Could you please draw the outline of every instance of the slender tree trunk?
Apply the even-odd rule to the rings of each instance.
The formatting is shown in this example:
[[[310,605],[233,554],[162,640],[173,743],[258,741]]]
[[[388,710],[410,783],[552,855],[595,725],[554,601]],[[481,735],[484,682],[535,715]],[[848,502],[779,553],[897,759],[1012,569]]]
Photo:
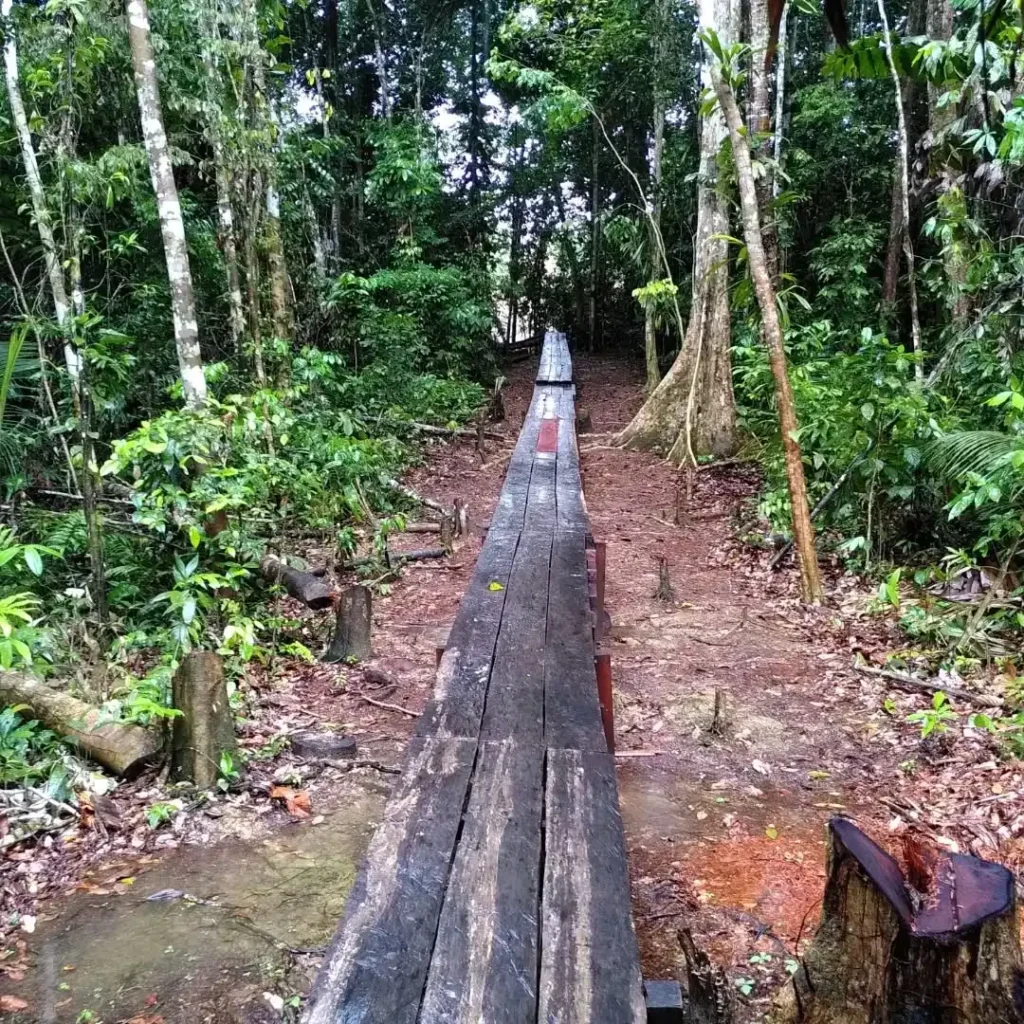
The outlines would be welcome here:
[[[569,226],[564,201],[559,183],[555,182],[553,192],[562,230],[560,241],[562,251],[569,268],[572,281],[576,311],[576,338],[580,339],[587,328],[587,301],[586,286],[575,245],[569,234]]]
[[[205,403],[207,394],[184,225],[164,125],[146,0],[127,0],[129,39],[143,135],[157,204],[169,281],[175,338],[185,403],[188,408],[199,408]]]
[[[884,263],[881,300],[882,310],[887,319],[893,313],[897,298],[903,234],[902,196],[901,181],[900,158],[898,154],[894,162],[891,194],[889,231]]]
[[[600,187],[599,128],[596,118],[592,118],[592,157],[590,211],[591,217],[591,252],[588,303],[588,346],[591,353],[596,350],[598,331],[598,305],[597,298],[599,282],[600,236]]]
[[[284,254],[281,233],[280,208],[280,197],[275,186],[271,180],[266,187],[266,213],[264,227],[265,242],[269,269],[271,296],[271,307],[275,336],[290,343],[294,332],[294,320],[290,298],[288,274]]]
[[[719,152],[728,133],[721,111],[717,108],[701,118],[697,224],[694,243],[690,321],[674,364],[617,440],[631,447],[660,452],[677,465],[704,455],[727,457],[735,451],[738,439],[731,361],[731,329],[728,296],[728,256],[729,213],[727,199],[718,191]],[[736,40],[739,26],[738,0],[700,0],[699,29],[713,29],[725,46]],[[706,50],[700,76],[704,86],[710,88],[713,55]]]
[[[777,170],[772,176],[772,193],[773,199],[777,198],[781,190],[781,171],[783,156],[783,147],[785,127],[786,93],[785,89],[787,75],[790,65],[790,48],[788,44],[789,0],[785,0],[781,17],[778,38],[778,67],[776,79],[775,114],[773,145],[773,155]]]
[[[665,135],[666,98],[665,79],[668,56],[669,6],[667,0],[655,0],[653,91],[653,152],[651,174],[651,223],[649,227],[649,279],[653,281],[663,278],[659,248],[658,234],[661,229],[663,160]],[[661,378],[658,354],[656,320],[656,310],[649,304],[645,311],[645,344],[646,390],[653,393]]]
[[[367,6],[370,13],[373,29],[373,36],[376,67],[378,77],[381,111],[385,119],[390,121],[392,116],[392,102],[386,57],[383,38],[383,29],[379,21],[373,0],[367,0]]]
[[[902,248],[907,268],[907,280],[910,303],[911,325],[913,350],[917,358],[914,371],[916,380],[921,383],[925,379],[922,358],[922,345],[917,295],[914,257],[910,226],[909,181],[909,144],[902,89],[892,52],[891,38],[884,0],[876,0],[883,30],[883,47],[894,88],[897,114],[900,209],[902,224]]]
[[[24,169],[37,229],[41,245],[57,323],[67,333],[69,314],[69,303],[61,264],[38,164],[20,88],[16,35],[11,17],[12,0],[3,0],[0,8],[6,37],[4,47],[5,75],[10,108],[21,150]],[[76,416],[79,412],[80,394],[81,360],[68,335],[63,340],[65,363],[69,376]]]
[[[229,336],[236,358],[240,355],[244,330],[244,315],[235,232],[231,188],[231,173],[227,160],[220,123],[220,93],[214,56],[207,47],[204,52],[204,61],[209,89],[209,99],[212,110],[207,124],[214,161],[218,226],[221,248],[224,261],[229,313]],[[211,28],[211,40],[217,41],[217,31],[215,23]]]
[[[800,562],[803,601],[819,604],[823,597],[813,526],[810,518],[801,449],[798,440],[798,426],[789,378],[782,330],[776,302],[776,292],[768,270],[763,244],[757,198],[749,149],[742,118],[730,86],[714,71],[715,87],[731,136],[749,265],[762,318],[762,326],[776,387],[776,395],[792,510],[793,535]]]
[[[766,165],[772,154],[770,56],[768,51],[769,35],[768,0],[750,0],[751,85],[747,120],[752,156]],[[754,180],[762,219],[762,236],[769,273],[773,282],[778,285],[778,238],[773,206],[775,173],[767,168]]]
[[[92,578],[91,595],[96,618],[101,626],[106,624],[108,617],[107,591],[103,539],[96,498],[98,468],[94,457],[91,392],[89,388],[87,368],[83,362],[81,369],[80,390],[79,433],[81,446],[82,468],[79,477],[83,502],[83,512],[86,528],[88,553]],[[72,216],[72,228],[74,232],[73,253],[69,261],[73,310],[77,318],[85,314],[86,306],[81,280],[81,231],[76,218]]]
[[[946,136],[957,115],[956,107],[951,103],[940,109],[938,101],[945,89],[930,82],[927,91],[929,144],[933,157],[930,163],[931,177],[938,178],[940,191],[945,194],[944,206],[948,216],[951,207],[958,207],[957,213],[963,213],[963,191],[959,180],[963,172],[957,161],[957,148]],[[955,330],[961,331],[967,327],[971,312],[971,299],[964,289],[967,277],[967,266],[970,256],[965,240],[958,231],[943,248],[943,264],[952,295],[952,324]],[[926,0],[925,17],[925,35],[932,41],[947,42],[951,39],[953,30],[953,8],[948,0]]]

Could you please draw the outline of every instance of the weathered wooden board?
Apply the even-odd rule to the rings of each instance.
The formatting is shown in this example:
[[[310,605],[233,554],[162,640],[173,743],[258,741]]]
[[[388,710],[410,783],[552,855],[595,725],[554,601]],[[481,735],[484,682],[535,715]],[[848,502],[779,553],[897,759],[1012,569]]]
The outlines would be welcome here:
[[[526,532],[521,536],[512,569],[501,627],[497,641],[481,732],[482,740],[496,740],[514,737],[523,745],[534,744],[539,748],[543,739],[544,702],[544,672],[549,580],[552,540],[550,532]]]
[[[558,640],[548,644],[545,653],[545,744],[550,747],[605,751],[607,746],[601,719],[594,660],[593,621],[588,588],[585,537],[581,530],[560,530],[555,533],[552,550],[547,625],[547,635]]]
[[[513,562],[519,541],[519,532],[507,533],[491,529],[478,558],[474,574],[452,626],[437,674],[434,696],[417,723],[416,735],[476,737],[479,732],[498,636],[507,597]]]
[[[534,1024],[536,1019],[537,954],[544,750],[509,740],[481,744],[463,829],[442,913],[419,1024]]]
[[[538,384],[546,383],[557,384],[571,384],[572,376],[572,365],[566,337],[560,332],[548,331],[545,336],[536,378]]]
[[[563,418],[563,427],[559,434],[557,450],[556,491],[557,523],[562,528],[576,528],[586,532],[590,527],[583,490],[578,447],[575,426],[575,404],[571,392],[565,389],[562,393],[559,415]]]
[[[610,754],[549,749],[547,759],[545,826],[545,858],[541,920],[542,949],[539,991],[538,1024],[641,1024],[646,1018],[638,951],[631,918],[630,893],[613,760]]]
[[[526,499],[524,530],[531,531],[535,530],[548,531],[555,527],[557,512],[556,490],[557,482],[557,456],[553,453],[536,453],[534,460],[529,489]]]
[[[384,817],[371,842],[361,873],[347,903],[345,914],[315,982],[302,1019],[305,1024],[416,1024],[476,750],[475,740],[447,739],[413,740],[404,773],[385,808]]]

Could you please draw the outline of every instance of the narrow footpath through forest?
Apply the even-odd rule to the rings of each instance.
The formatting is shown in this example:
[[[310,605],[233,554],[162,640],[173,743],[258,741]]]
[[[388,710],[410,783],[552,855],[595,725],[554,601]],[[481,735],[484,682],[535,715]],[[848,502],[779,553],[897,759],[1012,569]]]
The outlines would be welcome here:
[[[757,472],[741,462],[697,471],[688,497],[685,476],[653,456],[619,449],[611,441],[642,401],[641,368],[613,360],[576,358],[577,408],[590,418],[590,432],[580,435],[585,494],[594,535],[608,544],[607,608],[610,613],[619,781],[644,977],[675,977],[679,969],[678,929],[688,927],[735,984],[740,1021],[755,1021],[814,931],[823,887],[824,823],[839,810],[882,839],[916,832],[1016,867],[1022,858],[1019,821],[1004,813],[1024,786],[1019,772],[995,759],[981,734],[951,750],[903,721],[927,698],[890,689],[885,680],[855,671],[854,659],[877,664],[897,637],[886,616],[870,612],[871,594],[856,578],[830,572],[828,605],[811,611],[798,604],[795,571],[769,572],[770,552],[739,539],[754,528]],[[249,790],[153,839],[145,829],[117,831],[41,869],[24,864],[64,897],[41,902],[37,931],[20,941],[20,959],[0,970],[0,992],[26,1001],[25,1021],[117,1020],[162,1024],[277,1020],[307,990],[381,810],[408,738],[433,689],[435,659],[469,579],[533,386],[534,363],[510,370],[504,441],[490,440],[481,454],[469,439],[436,440],[407,482],[422,494],[469,505],[470,534],[446,561],[410,564],[374,608],[374,660],[363,666],[277,662],[259,682],[261,715],[241,725],[242,744],[256,752],[279,733],[328,725],[357,740],[355,759],[314,764],[285,749],[250,764]],[[288,795],[299,792],[306,804],[296,812]],[[395,542],[418,547],[415,534]],[[310,621],[311,637],[328,626]]]

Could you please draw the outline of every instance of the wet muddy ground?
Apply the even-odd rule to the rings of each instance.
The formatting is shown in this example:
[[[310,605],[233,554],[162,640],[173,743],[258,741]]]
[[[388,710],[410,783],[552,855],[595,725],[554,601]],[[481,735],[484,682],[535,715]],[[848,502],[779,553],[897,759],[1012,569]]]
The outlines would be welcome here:
[[[580,437],[586,494],[594,535],[608,544],[608,587],[621,805],[626,829],[637,927],[645,977],[675,977],[681,967],[677,930],[688,927],[735,984],[739,1021],[756,1021],[814,930],[823,886],[824,824],[836,812],[854,815],[877,836],[914,829],[960,848],[1013,862],[1023,823],[1001,795],[1024,789],[1024,781],[991,761],[983,739],[967,739],[995,797],[964,826],[964,768],[940,748],[926,750],[902,718],[922,702],[850,670],[854,651],[875,658],[893,636],[866,609],[869,594],[857,580],[831,572],[829,603],[821,610],[804,610],[796,600],[793,567],[769,573],[766,555],[735,540],[750,525],[758,474],[743,464],[698,471],[690,500],[675,523],[679,475],[653,456],[616,449],[608,442],[642,402],[640,370],[611,360],[579,360],[580,404],[590,412],[593,433]],[[41,900],[35,932],[21,935],[0,960],[0,1006],[12,1021],[242,1024],[291,1018],[335,924],[410,732],[432,689],[435,659],[469,578],[532,387],[532,363],[509,372],[507,437],[477,452],[472,441],[435,441],[407,483],[432,499],[467,502],[473,528],[449,560],[411,565],[374,607],[374,667],[392,681],[382,685],[364,676],[362,667],[279,663],[262,679],[242,730],[242,744],[257,750],[273,736],[309,728],[337,730],[358,739],[358,768],[310,766],[285,753],[260,770],[288,775],[310,795],[312,816],[298,821],[253,795],[228,798],[217,815],[163,838],[97,843],[70,870],[63,898]],[[309,646],[325,641],[331,625],[326,619],[308,622]],[[673,594],[656,596],[663,559]],[[399,543],[420,548],[423,537],[406,536]]]

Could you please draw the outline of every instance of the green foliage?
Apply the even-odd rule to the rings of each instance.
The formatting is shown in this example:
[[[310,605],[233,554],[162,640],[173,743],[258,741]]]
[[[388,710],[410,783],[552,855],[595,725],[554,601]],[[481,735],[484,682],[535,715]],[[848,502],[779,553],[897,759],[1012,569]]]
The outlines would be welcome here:
[[[23,705],[13,705],[0,709],[0,786],[36,784],[49,778],[62,763],[61,748],[58,738],[54,733],[41,727],[37,721],[24,719],[23,714],[28,708]]]
[[[949,705],[946,693],[939,691],[934,694],[930,708],[914,712],[907,716],[907,722],[911,724],[919,724],[921,728],[921,738],[925,739],[934,733],[942,733],[946,732],[950,723],[956,721],[957,717],[956,713]]]

